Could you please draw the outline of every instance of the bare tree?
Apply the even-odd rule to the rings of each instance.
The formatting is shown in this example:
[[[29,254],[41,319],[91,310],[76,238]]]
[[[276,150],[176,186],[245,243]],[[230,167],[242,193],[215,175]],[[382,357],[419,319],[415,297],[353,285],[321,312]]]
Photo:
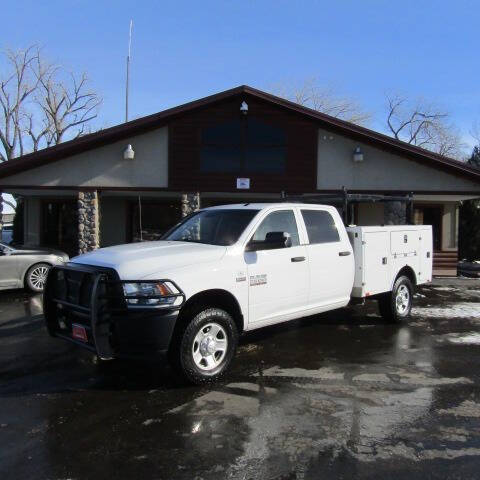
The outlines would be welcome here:
[[[337,118],[361,125],[367,124],[371,117],[371,114],[363,110],[356,101],[350,98],[338,95],[333,88],[321,86],[315,78],[305,80],[301,85],[289,87],[287,86],[278,86],[273,89],[274,93],[279,96],[293,102],[313,109]]]
[[[470,135],[474,140],[476,146],[480,146],[480,126],[477,120],[475,120],[472,124],[472,126],[469,132]]]
[[[85,133],[89,125],[97,116],[101,100],[96,93],[88,89],[88,76],[83,72],[79,77],[71,73],[63,79],[59,78],[59,67],[44,72],[39,78],[39,90],[37,98],[37,102],[44,115],[44,126],[47,131],[46,140],[48,144],[57,144],[63,141],[66,135],[70,134],[70,138],[77,138]]]
[[[5,50],[0,68],[0,162],[8,161],[18,156],[75,138],[88,132],[92,121],[97,117],[101,99],[89,86],[87,75],[83,73],[79,75],[67,71],[62,67],[45,61],[39,46],[33,45],[24,50]]]
[[[6,72],[0,77],[0,104],[1,108],[0,125],[0,138],[2,149],[0,149],[0,161],[7,161],[24,152],[24,134],[22,124],[23,118],[25,114],[25,105],[37,88],[38,84],[38,80],[33,73],[32,67],[35,63],[39,54],[38,48],[30,46],[27,50],[15,52],[9,50],[5,52],[6,68]]]
[[[459,133],[450,121],[450,116],[447,112],[432,104],[428,103],[421,99],[413,103],[404,97],[396,95],[387,97],[387,116],[386,123],[391,134],[397,139],[435,152],[444,155],[460,159],[464,155],[463,150],[465,146],[461,140]]]

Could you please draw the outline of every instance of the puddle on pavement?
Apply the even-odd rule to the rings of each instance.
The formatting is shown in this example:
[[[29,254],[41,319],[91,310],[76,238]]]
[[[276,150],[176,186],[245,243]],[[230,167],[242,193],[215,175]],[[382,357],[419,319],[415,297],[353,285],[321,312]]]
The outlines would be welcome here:
[[[99,373],[89,361],[81,361],[77,351],[38,335],[17,354],[26,353],[22,369],[31,372],[31,377],[22,383],[22,372],[11,383],[11,409],[18,410],[17,402],[22,403],[24,418],[6,426],[5,431],[25,429],[27,441],[12,457],[26,457],[30,443],[36,438],[40,446],[36,454],[44,460],[48,478],[82,478],[93,462],[100,469],[115,466],[120,478],[151,477],[153,472],[164,478],[190,478],[193,470],[201,478],[288,478],[288,472],[298,472],[305,478],[318,478],[318,472],[346,462],[356,462],[352,472],[360,465],[400,458],[401,463],[462,458],[479,455],[480,410],[474,349],[480,344],[480,335],[475,329],[480,303],[466,300],[465,294],[474,301],[478,291],[441,290],[436,294],[432,288],[419,292],[411,323],[398,326],[383,323],[373,303],[359,308],[334,312],[253,333],[244,338],[227,381],[210,387],[199,388],[176,384],[169,375],[149,367],[122,363]],[[17,314],[9,320],[24,322],[36,315],[38,305],[21,301],[14,306]],[[29,357],[33,344],[59,360],[42,366],[45,356]],[[82,452],[89,462],[80,462],[71,451]],[[0,310],[6,306],[0,300]]]

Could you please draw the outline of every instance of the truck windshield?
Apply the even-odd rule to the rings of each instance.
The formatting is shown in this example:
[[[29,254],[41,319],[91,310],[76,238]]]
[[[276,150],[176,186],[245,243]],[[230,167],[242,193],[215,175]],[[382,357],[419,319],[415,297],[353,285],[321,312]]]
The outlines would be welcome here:
[[[238,239],[246,227],[255,216],[259,210],[249,209],[221,209],[217,210],[204,210],[194,214],[170,231],[165,234],[162,240],[192,242],[225,246],[233,245]]]

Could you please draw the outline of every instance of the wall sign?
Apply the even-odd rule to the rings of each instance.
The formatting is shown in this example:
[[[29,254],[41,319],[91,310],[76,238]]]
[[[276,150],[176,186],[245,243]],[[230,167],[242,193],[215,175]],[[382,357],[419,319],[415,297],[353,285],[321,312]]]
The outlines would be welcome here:
[[[237,189],[249,189],[250,187],[250,178],[237,178]]]

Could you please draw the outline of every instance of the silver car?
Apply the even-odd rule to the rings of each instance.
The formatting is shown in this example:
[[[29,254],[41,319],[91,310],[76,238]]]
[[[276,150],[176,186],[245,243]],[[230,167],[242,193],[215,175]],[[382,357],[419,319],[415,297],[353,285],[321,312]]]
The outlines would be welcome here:
[[[42,292],[44,287],[49,268],[53,265],[63,264],[69,260],[68,255],[62,252],[48,249],[25,247],[13,247],[0,243],[0,290],[14,288],[27,288],[34,292]]]

